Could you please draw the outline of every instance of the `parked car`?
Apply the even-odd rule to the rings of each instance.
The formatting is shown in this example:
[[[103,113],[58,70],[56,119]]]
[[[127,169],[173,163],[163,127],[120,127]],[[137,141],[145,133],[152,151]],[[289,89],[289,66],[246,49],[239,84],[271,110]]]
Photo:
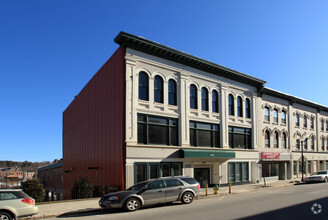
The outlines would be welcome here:
[[[185,204],[190,204],[200,191],[200,187],[199,183],[195,179],[191,177],[181,176],[175,177],[165,177],[141,182],[123,191],[107,194],[101,197],[99,204],[103,209],[119,208],[123,208],[127,211],[133,211],[137,210],[142,206],[158,204],[163,203],[168,203],[176,201],[180,201]]]
[[[305,182],[307,183],[316,182],[328,182],[328,170],[325,170],[321,171],[315,172],[309,176],[305,178]]]
[[[20,189],[0,189],[0,219],[3,220],[11,220],[15,219],[15,220],[21,217],[31,216],[38,213],[38,208],[35,204],[35,200],[26,194]]]

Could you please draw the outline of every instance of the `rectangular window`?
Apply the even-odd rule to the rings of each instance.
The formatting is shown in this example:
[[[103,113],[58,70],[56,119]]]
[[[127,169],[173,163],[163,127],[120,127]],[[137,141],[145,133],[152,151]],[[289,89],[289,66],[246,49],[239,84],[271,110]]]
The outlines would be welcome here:
[[[193,121],[190,121],[190,146],[209,147],[220,147],[219,125]]]
[[[233,183],[238,182],[245,182],[249,181],[249,175],[248,166],[248,162],[229,162],[228,165],[228,178],[229,182]]]
[[[311,126],[310,124],[312,130],[313,128],[314,130],[314,117],[311,117]]]
[[[175,164],[174,162],[168,163],[154,163],[142,162],[140,163],[138,162],[134,164],[134,171],[135,175],[134,182],[136,183],[150,179],[153,179],[161,177],[170,176],[182,176],[182,163],[176,162]]]
[[[279,111],[275,110],[273,112],[273,121],[274,123],[278,123],[278,112]]]
[[[155,116],[148,115],[138,114],[138,144],[144,144],[167,145],[171,145],[178,146],[178,120],[173,118],[167,118]]]
[[[229,147],[232,148],[233,148],[252,149],[251,136],[251,129],[249,128],[244,128],[229,126]]]
[[[282,124],[286,124],[286,113],[283,111],[281,114],[281,122]]]

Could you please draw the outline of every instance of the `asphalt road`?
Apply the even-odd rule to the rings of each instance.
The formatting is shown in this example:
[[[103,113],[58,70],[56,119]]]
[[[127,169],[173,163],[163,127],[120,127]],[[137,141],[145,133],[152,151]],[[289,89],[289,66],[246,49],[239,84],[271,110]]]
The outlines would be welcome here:
[[[91,219],[132,220],[144,220],[151,219],[162,220],[184,219],[188,220],[233,219],[296,219],[328,219],[328,184],[324,183],[300,185],[290,187],[265,189],[253,192],[215,197],[210,197],[203,199],[198,199],[189,205],[184,205],[180,203],[176,203],[165,205],[144,208],[135,212],[125,212],[120,210],[106,211],[102,210],[74,215],[65,215],[52,219]]]

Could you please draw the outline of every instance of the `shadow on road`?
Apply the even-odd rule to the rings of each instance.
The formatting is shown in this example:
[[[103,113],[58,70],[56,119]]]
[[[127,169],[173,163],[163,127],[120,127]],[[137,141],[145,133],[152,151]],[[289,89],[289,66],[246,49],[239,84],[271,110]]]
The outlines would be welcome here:
[[[247,220],[261,220],[265,219],[268,220],[275,219],[279,220],[288,219],[288,220],[293,219],[328,219],[328,197],[324,197],[324,198],[314,200],[307,202],[301,203],[297,205],[291,206],[284,208],[272,211],[266,212],[261,214],[245,217],[247,218],[242,218],[240,219]]]
[[[78,211],[65,213],[61,215],[56,217],[57,218],[65,218],[80,217],[84,217],[98,215],[108,215],[113,214],[126,212],[122,209],[115,209],[105,210],[101,208],[98,209],[95,209],[82,211],[80,210]],[[153,209],[160,208],[164,206],[177,206],[182,205],[184,204],[177,202],[173,202],[175,203],[168,203],[156,205],[142,207],[141,210],[148,209]]]

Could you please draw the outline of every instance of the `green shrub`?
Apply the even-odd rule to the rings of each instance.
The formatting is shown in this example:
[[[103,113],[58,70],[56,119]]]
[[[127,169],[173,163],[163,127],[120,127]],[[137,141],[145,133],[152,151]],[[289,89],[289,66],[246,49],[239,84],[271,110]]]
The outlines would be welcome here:
[[[92,198],[93,196],[93,186],[91,183],[88,179],[89,178],[81,178],[80,180],[76,180],[71,192],[71,195],[72,199]]]
[[[35,199],[36,202],[43,202],[45,198],[45,191],[44,187],[37,178],[33,178],[35,179],[25,181],[22,188],[24,192],[30,196]]]

